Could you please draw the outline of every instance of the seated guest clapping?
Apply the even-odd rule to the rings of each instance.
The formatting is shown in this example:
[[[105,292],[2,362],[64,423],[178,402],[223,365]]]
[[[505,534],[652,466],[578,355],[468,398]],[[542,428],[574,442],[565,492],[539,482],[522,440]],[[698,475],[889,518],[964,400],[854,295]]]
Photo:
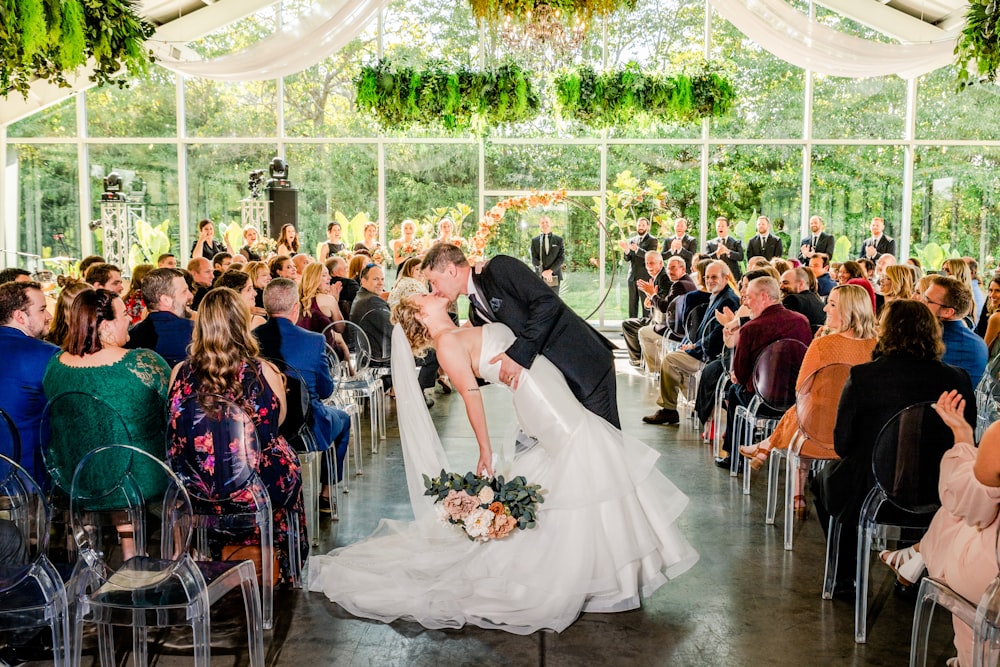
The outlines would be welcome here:
[[[883,551],[879,556],[895,573],[902,584],[909,585],[917,581],[925,569],[934,578],[945,583],[972,604],[977,604],[988,586],[998,575],[995,550],[1000,513],[1000,425],[994,423],[985,431],[977,451],[972,428],[965,418],[964,400],[957,391],[941,394],[934,408],[954,433],[954,446],[942,457],[938,487],[942,505],[935,515],[926,534],[917,545],[898,551]],[[965,667],[973,664],[972,629],[958,618],[954,618],[954,643],[958,653],[958,665]]]
[[[255,461],[256,471],[269,495],[273,514],[274,540],[281,578],[290,582],[289,513],[296,512],[299,519],[299,549],[303,561],[308,553],[308,539],[297,455],[278,432],[285,415],[285,396],[282,377],[273,365],[259,358],[259,347],[249,328],[250,310],[241,296],[230,288],[215,288],[206,294],[199,309],[188,359],[175,367],[171,376],[169,413],[172,422],[180,418],[182,402],[198,393],[218,394],[236,402],[252,416],[259,438],[260,457]],[[211,431],[206,419],[195,423],[191,432],[174,432],[168,445],[170,458],[182,460],[192,470],[214,465],[211,456],[237,455],[224,446],[208,451],[198,443]],[[246,543],[259,544],[259,536],[249,536]]]
[[[83,391],[102,400],[120,415],[124,423],[109,419],[96,419],[86,423],[60,421],[72,411],[60,410],[53,413],[49,425],[50,432],[74,433],[72,438],[58,438],[61,443],[71,442],[80,444],[79,452],[56,452],[56,458],[64,465],[59,472],[63,480],[69,481],[80,458],[92,447],[109,444],[130,444],[159,458],[163,459],[165,427],[164,410],[170,368],[158,354],[148,349],[129,350],[124,347],[129,339],[129,320],[121,297],[107,290],[84,290],[74,300],[68,316],[68,333],[61,353],[51,358],[44,377],[43,386],[47,399],[51,401],[64,392]]]
[[[831,364],[844,364],[855,365],[870,361],[876,340],[875,320],[869,296],[861,287],[852,285],[836,286],[831,292],[825,307],[826,317],[826,327],[831,333],[815,338],[806,352],[796,383],[796,391],[800,390],[804,382],[814,373]],[[751,459],[750,464],[755,470],[763,465],[772,449],[784,449],[788,447],[798,428],[798,417],[794,406],[785,413],[770,437],[755,445],[740,447],[740,454]],[[813,390],[822,399],[813,403],[815,409],[825,409],[835,414],[840,398],[840,392],[825,394],[823,388],[814,386]],[[805,500],[800,491],[795,494],[795,505],[800,514],[805,510]],[[803,451],[806,455],[814,444],[807,439],[803,445]]]
[[[914,300],[898,300],[887,303],[879,322],[878,341],[874,349],[875,360],[853,367],[840,399],[834,434],[835,450],[840,459],[825,466],[812,481],[818,517],[825,532],[831,514],[846,527],[841,533],[838,571],[846,577],[836,585],[842,590],[853,586],[853,574],[856,570],[857,534],[856,528],[864,499],[873,487],[872,458],[876,440],[881,429],[899,411],[915,403],[935,400],[945,391],[956,389],[966,401],[965,418],[969,423],[976,423],[976,408],[973,387],[967,372],[941,362],[944,349],[939,321],[924,304]],[[947,445],[942,443],[941,454]]]
[[[294,323],[299,320],[300,306],[298,287],[293,281],[286,279],[275,279],[265,288],[264,301],[269,318],[266,323],[254,329],[253,333],[260,345],[261,354],[266,358],[280,360],[298,371],[307,385],[312,411],[311,429],[316,439],[324,448],[335,443],[337,459],[338,478],[342,476],[344,458],[348,449],[350,433],[350,417],[342,410],[324,404],[322,400],[333,394],[334,384],[327,358],[326,342],[322,334],[308,331]],[[321,496],[328,498],[328,487],[327,470],[324,465]]]
[[[182,273],[176,269],[160,268],[149,272],[144,278],[143,293],[149,313],[145,319],[131,329],[126,347],[133,349],[145,348],[155,351],[172,367],[186,358],[193,331],[194,322],[186,317],[188,307],[192,302],[193,296]]]

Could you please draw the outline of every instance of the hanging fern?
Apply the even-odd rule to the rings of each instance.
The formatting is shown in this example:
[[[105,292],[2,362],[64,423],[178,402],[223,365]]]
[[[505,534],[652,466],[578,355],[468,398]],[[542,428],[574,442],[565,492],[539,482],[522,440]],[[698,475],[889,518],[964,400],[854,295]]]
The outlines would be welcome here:
[[[621,127],[636,122],[651,124],[670,122],[690,122],[706,117],[718,117],[728,112],[735,98],[735,91],[729,80],[721,74],[719,65],[705,61],[692,73],[665,74],[644,72],[633,62],[622,69],[598,74],[590,66],[582,66],[555,76],[555,97],[559,114],[564,119],[577,121],[594,128]]]
[[[13,90],[26,96],[34,79],[42,79],[63,87],[68,86],[66,74],[84,63],[89,58],[94,58],[94,71],[90,79],[100,85],[112,83],[125,87],[127,79],[122,70],[133,76],[144,74],[152,58],[143,44],[153,34],[154,28],[136,14],[133,0],[4,0],[0,5],[0,96],[6,97]]]
[[[982,80],[995,82],[1000,64],[1000,10],[996,0],[970,0],[966,16],[966,23],[957,41],[955,52],[957,56],[957,83],[959,89]],[[974,75],[969,69],[974,66],[976,71]]]
[[[438,61],[429,63],[422,69],[396,65],[384,59],[363,68],[355,80],[357,110],[374,116],[383,128],[397,130],[416,125],[439,127],[455,132],[480,131],[508,123],[524,122],[538,116],[539,98],[535,91],[531,73],[510,62],[493,69],[479,70]]]

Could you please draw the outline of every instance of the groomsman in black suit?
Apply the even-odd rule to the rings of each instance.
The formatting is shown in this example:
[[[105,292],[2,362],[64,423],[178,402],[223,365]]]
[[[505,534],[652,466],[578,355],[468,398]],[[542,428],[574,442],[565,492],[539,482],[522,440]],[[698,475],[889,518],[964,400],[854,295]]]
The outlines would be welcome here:
[[[663,240],[663,251],[662,253],[664,262],[666,265],[671,257],[678,256],[684,260],[685,264],[685,271],[689,273],[691,266],[691,260],[694,254],[697,253],[697,239],[691,236],[686,233],[688,224],[685,218],[677,218],[674,223],[675,235],[667,237]]]
[[[537,277],[524,262],[505,255],[495,256],[474,272],[462,250],[453,245],[438,243],[429,250],[422,264],[423,275],[432,285],[434,293],[455,300],[463,293],[470,299],[469,321],[476,326],[492,321],[507,325],[517,338],[500,358],[500,380],[515,389],[522,369],[531,366],[537,355],[542,354],[562,372],[571,390],[587,409],[620,428],[617,404],[613,345],[573,311]]]
[[[562,279],[562,268],[564,261],[564,246],[562,238],[551,233],[551,219],[544,214],[539,220],[540,234],[533,238],[531,242],[531,261],[537,275],[557,293]]]
[[[859,254],[859,258],[867,258],[875,261],[884,254],[896,255],[896,241],[884,234],[885,224],[883,218],[879,217],[873,217],[870,224],[871,237],[863,241],[861,249]]]
[[[637,235],[632,237],[629,241],[620,240],[619,244],[624,253],[624,260],[629,263],[629,272],[627,278],[628,299],[629,303],[628,308],[629,318],[637,318],[642,300],[637,287],[637,280],[650,280],[645,268],[645,253],[650,250],[657,250],[658,242],[656,238],[649,234],[649,220],[643,217],[637,220]],[[648,310],[642,307],[642,317],[648,317]]]
[[[717,237],[706,244],[706,255],[724,262],[729,269],[734,280],[738,283],[742,275],[740,263],[744,256],[742,244],[739,240],[729,235],[730,228],[728,219],[721,216],[716,219]]]
[[[809,223],[811,235],[803,238],[800,248],[800,254],[798,258],[803,265],[808,265],[814,254],[825,254],[828,258],[833,256],[835,245],[835,240],[833,236],[824,231],[824,223],[821,217],[815,215],[810,218]]]
[[[749,240],[746,253],[747,260],[757,256],[762,256],[769,261],[775,257],[783,257],[783,245],[781,239],[770,233],[770,220],[765,216],[759,216],[756,225],[758,234]]]

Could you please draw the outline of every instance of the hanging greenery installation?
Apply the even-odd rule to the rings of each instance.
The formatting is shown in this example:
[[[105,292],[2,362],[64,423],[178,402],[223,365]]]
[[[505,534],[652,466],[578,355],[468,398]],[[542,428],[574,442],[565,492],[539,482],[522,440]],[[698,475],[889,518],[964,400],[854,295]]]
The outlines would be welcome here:
[[[966,23],[958,38],[955,50],[957,57],[957,81],[959,89],[982,80],[995,82],[1000,64],[1000,9],[996,0],[969,0],[969,7],[966,14]],[[974,75],[970,70],[970,65],[976,70]]]
[[[555,79],[555,93],[558,112],[565,120],[575,120],[595,128],[620,127],[632,124],[655,124],[669,122],[688,122],[707,117],[718,117],[728,112],[735,99],[735,91],[721,64],[705,61],[698,65],[674,74],[646,72],[633,62],[620,69],[600,73],[585,65],[557,75]]]
[[[100,85],[114,83],[123,88],[126,84],[122,69],[134,76],[144,74],[152,58],[143,43],[154,33],[154,28],[136,14],[133,0],[0,0],[0,96],[6,97],[13,90],[26,97],[31,84],[36,78],[67,87],[66,75],[92,59],[95,68],[89,79]]]
[[[438,126],[451,131],[481,131],[502,124],[530,120],[538,114],[539,98],[532,81],[532,73],[510,62],[494,68],[479,70],[463,65],[456,66],[441,62],[433,62],[420,69],[396,64],[384,59],[363,68],[355,81],[357,110],[373,114],[383,128],[397,130],[415,125]]]

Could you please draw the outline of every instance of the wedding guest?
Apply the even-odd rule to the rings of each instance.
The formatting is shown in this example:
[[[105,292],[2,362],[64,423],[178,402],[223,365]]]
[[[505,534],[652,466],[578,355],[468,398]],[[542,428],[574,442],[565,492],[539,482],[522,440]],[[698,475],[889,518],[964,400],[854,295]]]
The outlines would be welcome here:
[[[298,282],[303,274],[305,269],[310,264],[315,262],[312,257],[306,253],[300,253],[291,258],[296,269],[297,275],[294,282]]]
[[[271,260],[269,266],[272,279],[281,278],[286,278],[295,281],[298,277],[297,269],[291,258],[286,255],[279,254]]]
[[[860,263],[851,260],[841,263],[838,274],[838,284],[844,285],[851,279],[865,278],[866,280],[865,272]]]
[[[177,266],[177,261],[175,256],[170,253],[165,253],[158,256],[157,261],[157,268],[168,268],[175,269]]]
[[[81,260],[78,269],[78,274],[81,278],[85,277],[87,271],[92,265],[102,263],[107,263],[104,257],[97,255],[92,255]]]
[[[120,296],[124,290],[124,283],[122,279],[121,271],[117,266],[107,263],[98,263],[90,266],[85,275],[85,281],[89,283],[96,289],[106,289]]]
[[[300,327],[312,332],[325,334],[327,343],[336,350],[340,359],[344,360],[349,358],[349,349],[342,335],[346,326],[342,323],[336,326],[336,331],[326,331],[330,324],[345,320],[338,301],[343,283],[332,283],[330,274],[325,265],[320,263],[313,263],[306,267],[299,285],[300,312],[296,324]]]
[[[142,288],[142,282],[146,275],[155,268],[150,264],[140,264],[134,268],[132,274],[128,291],[123,298],[127,313],[130,319],[130,325],[134,325],[141,321],[146,314],[146,306],[143,295]]]
[[[61,348],[69,332],[68,314],[71,306],[77,295],[84,291],[94,289],[89,283],[71,278],[65,282],[56,301],[54,312],[49,331],[44,337],[46,341]]]
[[[301,473],[296,454],[278,432],[286,414],[285,395],[281,375],[272,364],[260,359],[258,343],[250,331],[250,312],[244,300],[229,287],[211,290],[205,297],[196,322],[188,359],[175,367],[170,379],[169,408],[171,424],[180,420],[182,402],[191,396],[200,393],[221,395],[237,403],[251,415],[259,438],[259,457],[250,461],[268,493],[271,505],[274,531],[273,536],[280,579],[290,583],[292,574],[289,525],[290,513],[298,517],[299,552],[304,562],[310,548],[302,496]],[[196,421],[191,432],[172,431],[168,445],[168,456],[193,469],[216,465],[213,456],[226,456],[230,451],[227,446],[207,450],[199,444],[209,432],[209,419]],[[260,536],[249,535],[244,544],[259,544]],[[222,542],[211,546],[221,550]],[[225,462],[227,466],[240,464]]]
[[[251,328],[261,325],[267,320],[263,317],[252,312],[255,307],[256,297],[256,291],[249,275],[241,271],[231,269],[220,275],[213,284],[213,289],[221,287],[226,287],[232,289],[238,293],[251,311]]]
[[[262,314],[263,304],[263,290],[270,281],[272,279],[269,268],[265,262],[251,262],[244,267],[244,272],[250,276],[254,286],[255,294],[255,298],[254,309],[261,309],[261,312],[255,312],[255,314]]]
[[[912,267],[905,265],[895,264],[886,267],[880,286],[882,294],[886,303],[895,300],[912,298],[915,286],[915,276]]]
[[[455,235],[455,230],[453,221],[446,217],[441,219],[438,225],[438,236],[435,240],[435,243],[448,243],[460,247],[466,241],[460,237]]]
[[[335,256],[328,259],[326,263],[327,268],[331,277],[331,285],[340,284],[340,291],[338,303],[341,313],[349,315],[351,307],[360,287],[359,283],[354,279],[349,276],[349,268],[348,263],[343,257]]]
[[[243,228],[242,234],[244,241],[244,245],[239,252],[248,262],[261,261],[260,255],[252,249],[259,239],[259,233],[256,227],[249,225]]]
[[[340,222],[332,221],[327,224],[327,233],[328,241],[321,246],[319,254],[319,262],[324,263],[331,257],[337,255],[346,249],[346,245],[342,239],[342,228]]]
[[[11,419],[18,430],[21,442],[20,463],[37,480],[45,480],[45,471],[38,448],[39,444],[39,427],[46,400],[42,385],[43,374],[52,356],[59,352],[59,348],[41,339],[48,329],[53,316],[48,311],[44,294],[38,282],[8,281],[0,285],[0,345],[9,362],[0,365],[0,385],[8,389],[0,393],[0,407]],[[13,448],[12,442],[10,448],[4,447],[3,453],[10,456]]]
[[[624,254],[623,258],[629,267],[627,278],[628,310],[628,319],[638,319],[641,307],[642,318],[648,318],[649,314],[648,309],[643,306],[643,297],[638,288],[638,280],[648,281],[650,277],[645,266],[647,252],[658,250],[658,242],[656,238],[649,234],[649,222],[647,218],[641,217],[636,221],[636,235],[627,240],[623,239],[619,240],[619,245]]]
[[[662,252],[665,265],[669,267],[669,259],[674,256],[682,258],[685,264],[685,274],[691,271],[693,257],[697,252],[697,239],[687,233],[688,223],[685,218],[681,217],[674,220],[674,235],[663,238]]]
[[[870,224],[870,229],[872,236],[864,240],[859,253],[858,258],[865,258],[874,261],[878,259],[882,254],[887,254],[896,255],[896,241],[884,234],[885,223],[882,217],[872,217]]]
[[[190,306],[192,310],[197,311],[201,301],[210,289],[215,278],[212,264],[208,259],[202,258],[195,258],[190,261],[187,267],[190,278],[191,287],[194,297]]]
[[[954,434],[954,445],[942,456],[938,486],[942,506],[936,513],[927,532],[917,545],[897,551],[882,551],[878,557],[894,571],[902,585],[915,584],[925,569],[935,580],[943,582],[959,595],[975,604],[997,576],[996,545],[1000,514],[1000,425],[994,423],[985,431],[977,449],[972,428],[965,418],[965,401],[957,391],[942,393],[935,404],[935,409]],[[968,666],[973,664],[973,630],[958,617],[953,617],[954,643],[959,658],[947,660],[947,665]]]
[[[213,222],[209,219],[202,219],[199,223],[199,235],[192,248],[191,255],[191,259],[203,258],[210,261],[216,254],[229,251],[232,255],[232,249],[228,247],[228,242],[225,238],[221,243],[214,240],[215,229]]]
[[[756,224],[757,234],[748,241],[746,252],[747,259],[762,255],[766,260],[770,261],[775,258],[780,258],[783,253],[782,240],[770,232],[770,219],[766,216],[759,216]],[[783,273],[780,269],[778,273]]]
[[[729,274],[737,282],[742,275],[740,263],[744,256],[742,242],[730,235],[730,226],[727,218],[719,216],[716,221],[717,237],[706,244],[706,256],[724,262],[729,269]]]
[[[832,462],[818,472],[812,483],[818,517],[823,530],[827,530],[829,516],[835,516],[845,528],[841,534],[838,572],[841,578],[834,590],[845,592],[852,588],[856,564],[858,518],[864,500],[873,487],[872,457],[876,440],[881,428],[900,410],[915,403],[935,400],[942,392],[957,389],[966,402],[965,419],[975,424],[976,410],[973,386],[967,373],[940,361],[944,351],[939,321],[925,304],[912,300],[897,300],[887,304],[879,322],[878,341],[874,349],[874,361],[854,366],[840,398],[834,436],[835,451],[841,460]]]
[[[983,337],[990,352],[991,359],[995,356],[1000,346],[994,346],[1000,332],[1000,295],[1000,275],[994,275],[987,287],[987,299],[975,332]]]
[[[181,272],[174,269],[156,269],[148,274],[145,280],[147,304],[150,312],[146,318],[130,330],[129,340],[126,345],[129,349],[145,348],[155,351],[172,367],[186,358],[193,330],[193,321],[187,318],[187,308],[193,300],[193,296]]]
[[[835,248],[835,240],[832,235],[824,231],[824,222],[819,215],[810,216],[809,225],[811,234],[804,237],[800,245],[799,262],[812,266],[810,260],[817,254],[825,255],[828,259],[833,255]]]
[[[49,425],[51,432],[73,433],[73,438],[60,438],[58,442],[76,447],[73,451],[58,451],[53,458],[62,478],[69,482],[78,462],[92,446],[111,443],[132,445],[162,460],[165,428],[164,409],[170,367],[157,353],[147,349],[126,349],[125,344],[129,341],[128,320],[122,300],[114,293],[104,289],[82,291],[74,300],[68,316],[68,334],[60,353],[52,357],[47,367],[43,381],[46,398],[51,401],[64,392],[85,390],[103,401],[121,417],[121,424],[115,420],[96,420],[84,424],[59,421],[70,416],[61,412],[54,413]]]
[[[299,239],[295,226],[289,223],[283,225],[280,229],[277,241],[277,254],[293,257],[299,252]]]
[[[0,284],[8,282],[32,282],[32,274],[28,271],[24,269],[16,267],[11,267],[6,269],[0,270]]]

